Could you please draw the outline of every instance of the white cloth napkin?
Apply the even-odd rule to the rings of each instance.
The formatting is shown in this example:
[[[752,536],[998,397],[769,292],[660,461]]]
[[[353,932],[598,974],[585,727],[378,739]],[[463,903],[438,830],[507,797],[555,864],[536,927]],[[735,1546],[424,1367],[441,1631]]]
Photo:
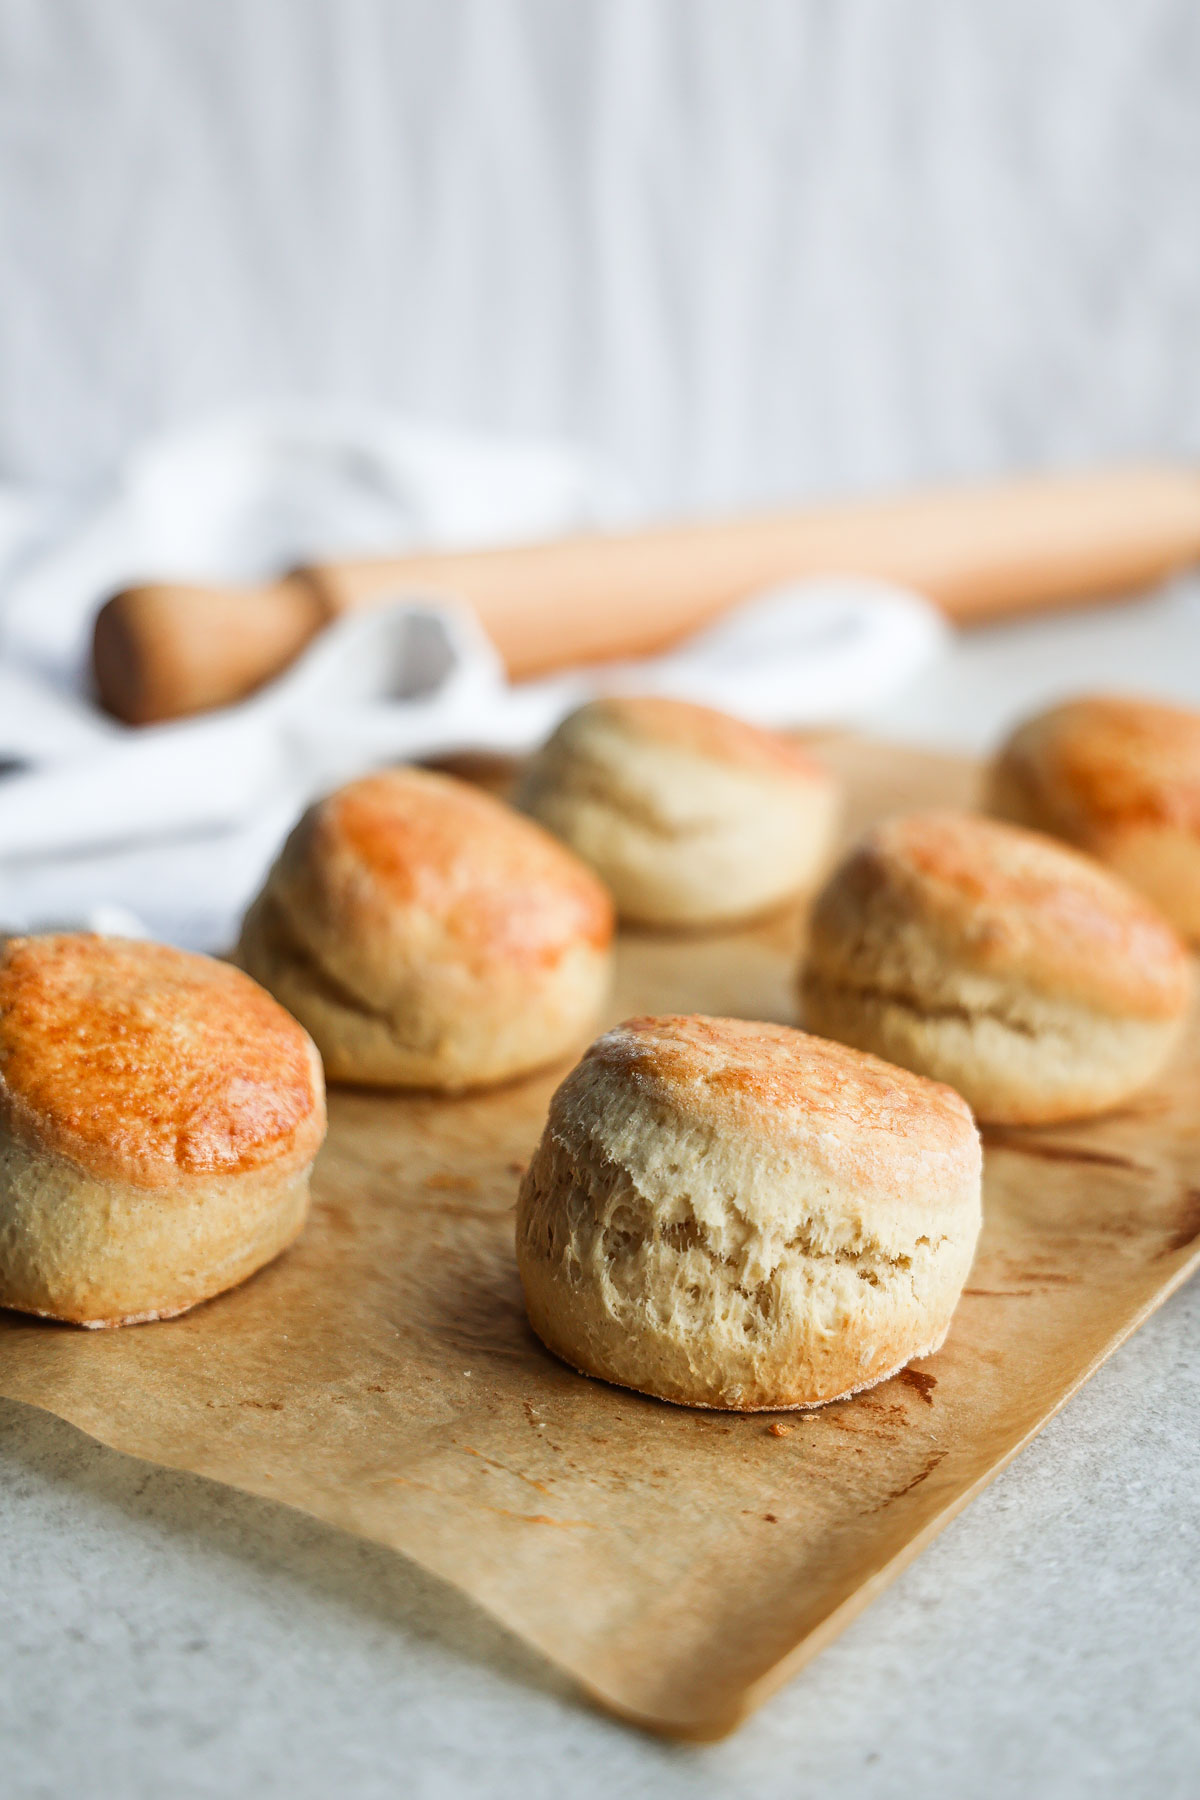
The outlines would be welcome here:
[[[509,450],[368,421],[322,421],[310,413],[225,426],[142,454],[105,505],[36,554],[13,555],[0,618],[0,758],[17,766],[0,780],[0,930],[69,925],[147,933],[199,948],[223,948],[291,822],[312,797],[363,770],[402,759],[468,748],[529,749],[574,705],[598,691],[652,691],[710,702],[767,725],[852,720],[916,673],[941,648],[945,626],[925,600],[881,583],[842,578],[800,583],[753,600],[665,657],[570,672],[545,681],[509,686],[493,649],[468,610],[409,596],[337,623],[281,678],[246,702],[194,721],[134,731],[116,725],[83,699],[77,671],[93,608],[113,586],[147,572],[246,580],[304,556],[412,543],[499,541],[600,524],[617,512],[616,486],[564,452]]]
[[[309,560],[425,548],[486,546],[613,524],[629,513],[629,497],[614,474],[568,446],[496,439],[424,426],[373,411],[297,402],[244,409],[193,429],[150,440],[120,468],[104,493],[80,500],[0,486],[0,658],[17,658],[58,679],[80,679],[94,609],[114,590],[147,579],[254,581]]]

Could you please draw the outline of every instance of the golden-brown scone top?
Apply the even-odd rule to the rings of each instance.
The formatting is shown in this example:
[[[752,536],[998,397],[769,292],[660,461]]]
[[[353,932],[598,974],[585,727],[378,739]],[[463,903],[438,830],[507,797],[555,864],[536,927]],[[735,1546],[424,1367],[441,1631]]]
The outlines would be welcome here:
[[[630,736],[677,749],[731,768],[787,781],[828,783],[828,772],[797,742],[772,731],[767,731],[714,708],[669,697],[633,695],[604,697],[588,704],[588,721],[614,728]]]
[[[1104,861],[1155,902],[1187,936],[1200,939],[1200,713],[1144,699],[1099,696],[1082,698],[1052,708],[1020,725],[995,756],[988,777],[987,804],[994,813],[1065,839]]]
[[[877,1149],[888,1162],[908,1140],[919,1140],[921,1153],[974,1151],[975,1133],[970,1109],[955,1090],[856,1049],[778,1024],[698,1015],[634,1016],[594,1041],[579,1068],[609,1072],[660,1102],[665,1109],[716,1129],[761,1132],[765,1144],[786,1141],[793,1131],[830,1130],[826,1154],[852,1163]]]
[[[237,959],[312,1032],[331,1080],[458,1091],[507,1079],[551,1062],[575,1048],[591,1029],[611,978],[614,911],[611,896],[588,868],[541,827],[464,781],[418,768],[396,768],[354,781],[313,806],[297,824],[244,921]]]
[[[814,905],[800,994],[808,1027],[953,1085],[988,1123],[1031,1124],[1096,1115],[1122,1103],[1159,1077],[1185,1029],[1192,974],[1186,951],[1168,923],[1146,900],[1093,861],[1051,838],[993,820],[946,810],[890,819],[867,834],[835,870]]]
[[[347,784],[312,809],[299,829],[298,858],[303,860],[309,897],[317,909],[336,916],[342,928],[370,940],[419,915],[436,936],[438,950],[477,968],[497,958],[534,968],[550,963],[580,941],[602,949],[613,935],[613,907],[607,892],[587,869],[548,834],[478,788],[436,772],[406,766],[380,772]]]
[[[862,1053],[782,1026],[703,1016],[633,1018],[598,1039],[552,1097],[546,1129],[522,1180],[517,1209],[517,1255],[530,1323],[543,1342],[577,1369],[678,1403],[749,1410],[820,1405],[870,1385],[941,1345],[970,1265],[980,1225],[981,1146],[968,1105],[948,1088]]]
[[[997,762],[1026,792],[1030,803],[1050,821],[1058,821],[1064,833],[1085,840],[1092,827],[1147,823],[1174,824],[1200,835],[1200,713],[1154,701],[1112,696],[1080,698],[1054,707],[1019,726],[998,755]]]
[[[795,742],[712,709],[675,699],[637,696],[603,698],[587,703],[565,718],[527,767],[516,796],[517,804],[569,845],[600,875],[615,897],[620,917],[633,923],[684,928],[735,923],[775,908],[811,887],[828,854],[839,798],[834,778]]]
[[[311,1162],[324,1133],[324,1093],[319,1061],[307,1033],[256,983],[229,965],[162,945],[79,934],[9,938],[0,943],[0,1125],[32,1148],[58,1153],[86,1173],[168,1190],[183,1178],[228,1175],[266,1165]]]
[[[952,966],[975,974],[1029,984],[1040,992],[1113,1013],[1152,1020],[1177,1016],[1187,1002],[1191,977],[1186,951],[1167,921],[1139,895],[1087,857],[1043,835],[991,819],[947,809],[892,818],[865,835],[818,898],[813,921],[812,955],[826,979],[853,974],[858,985],[876,968],[902,991],[912,973],[912,928]]]

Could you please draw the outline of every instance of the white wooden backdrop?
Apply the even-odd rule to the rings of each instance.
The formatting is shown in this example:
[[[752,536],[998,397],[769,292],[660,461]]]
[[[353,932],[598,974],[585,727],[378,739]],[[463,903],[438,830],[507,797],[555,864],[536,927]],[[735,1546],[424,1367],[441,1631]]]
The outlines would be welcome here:
[[[1200,8],[1184,0],[662,0],[4,0],[0,7],[0,476],[85,483],[141,434],[252,397],[302,393],[380,401],[421,417],[582,440],[607,452],[652,507],[821,491],[1020,464],[1200,448]]]

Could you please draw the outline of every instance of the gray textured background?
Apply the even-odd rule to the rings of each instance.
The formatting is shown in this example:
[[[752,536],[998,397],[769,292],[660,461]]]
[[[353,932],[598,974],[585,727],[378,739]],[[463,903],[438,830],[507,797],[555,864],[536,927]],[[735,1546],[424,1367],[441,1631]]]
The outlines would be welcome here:
[[[822,491],[1012,466],[1200,450],[1200,8],[1186,0],[363,0],[3,0],[0,25],[0,474],[85,482],[141,434],[252,396],[301,393],[381,401],[421,417],[583,439],[609,453],[653,508]]]

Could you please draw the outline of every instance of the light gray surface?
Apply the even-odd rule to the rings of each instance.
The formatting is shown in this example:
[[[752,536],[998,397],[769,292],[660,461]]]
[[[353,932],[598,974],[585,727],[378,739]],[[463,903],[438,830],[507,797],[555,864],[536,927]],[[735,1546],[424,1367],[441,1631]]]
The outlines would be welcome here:
[[[1197,1721],[1196,1488],[1200,1472],[1200,1284],[1171,1301],[1022,1456],[859,1621],[734,1738],[712,1747],[665,1746],[594,1714],[483,1617],[397,1558],[266,1503],[108,1453],[58,1421],[12,1405],[1,1408],[0,1551],[6,1571],[0,1669],[4,1794],[86,1800],[254,1794],[259,1800],[391,1796],[519,1796],[526,1800],[757,1796],[762,1800],[931,1794],[1078,1799],[1194,1796],[1200,1729]]]
[[[594,1714],[548,1671],[470,1607],[396,1558],[268,1504],[113,1455],[58,1422],[16,1407],[0,1407],[0,1565],[6,1570],[0,1653],[0,1793],[61,1799],[253,1794],[262,1798],[515,1795],[527,1800],[757,1796],[759,1800],[959,1794],[978,1800],[1195,1795],[1200,1752],[1197,1482],[1200,1478],[1200,1283],[1177,1295],[908,1573],[732,1741],[708,1749],[663,1746]],[[1070,686],[1079,677],[1200,695],[1190,588],[1144,604],[969,639],[890,719],[890,727],[945,740],[989,731],[1039,685]]]
[[[957,638],[950,656],[861,723],[883,737],[985,754],[1018,720],[1059,699],[1083,692],[1111,691],[1152,696],[1200,708],[1200,575],[1187,575],[1149,595],[1100,606],[976,630]]]

